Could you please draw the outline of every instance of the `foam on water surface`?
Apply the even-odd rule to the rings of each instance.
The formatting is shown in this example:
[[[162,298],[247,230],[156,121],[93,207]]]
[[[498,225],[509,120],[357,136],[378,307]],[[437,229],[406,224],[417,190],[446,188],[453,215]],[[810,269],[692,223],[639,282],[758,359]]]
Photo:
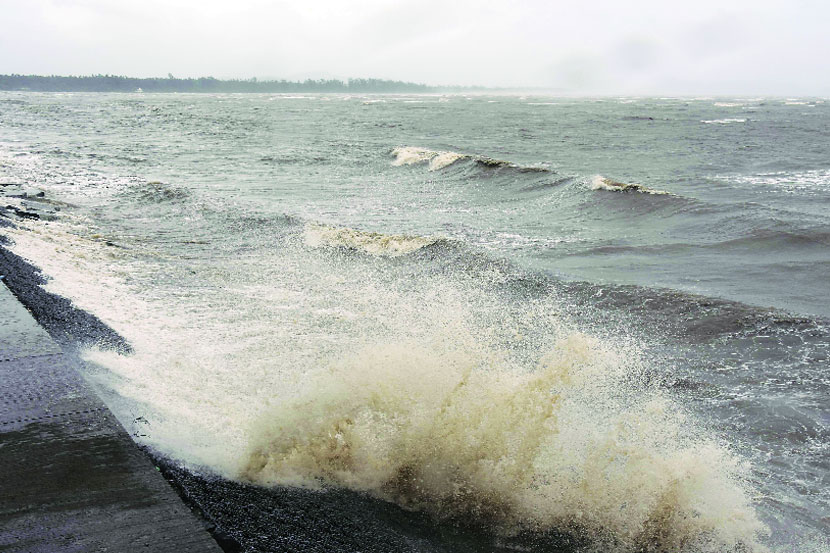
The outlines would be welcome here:
[[[722,118],[724,119],[702,120],[701,123],[708,124],[719,124],[724,125],[734,123],[744,123],[748,120],[745,118]]]
[[[410,165],[429,162],[429,171],[436,171],[444,168],[462,159],[468,158],[470,156],[450,151],[436,151],[418,147],[397,147],[392,152],[397,158],[391,163],[395,166]]]
[[[304,239],[306,244],[312,247],[339,247],[358,250],[372,255],[385,256],[396,256],[408,254],[429,245],[436,243],[440,239],[436,238],[402,235],[390,235],[379,233],[361,231],[349,228],[323,225],[315,223],[307,223],[304,228]]]
[[[632,183],[623,183],[598,175],[596,175],[590,178],[590,188],[593,190],[603,190],[619,192],[629,192],[633,191],[655,195],[669,195],[670,193],[666,191],[653,189],[644,186],[640,184]]]

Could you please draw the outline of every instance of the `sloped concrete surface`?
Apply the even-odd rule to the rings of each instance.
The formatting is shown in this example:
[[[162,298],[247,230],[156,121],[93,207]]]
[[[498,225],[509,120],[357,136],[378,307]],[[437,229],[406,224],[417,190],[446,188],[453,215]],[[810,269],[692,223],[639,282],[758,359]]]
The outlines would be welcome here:
[[[34,322],[30,313],[19,303],[6,286],[0,285],[0,336],[2,347],[0,351],[0,362],[18,358],[60,353],[61,349],[51,339],[46,331]]]
[[[4,285],[0,284],[0,552],[25,552],[219,552],[220,548],[158,472],[80,375],[74,359],[63,352]]]

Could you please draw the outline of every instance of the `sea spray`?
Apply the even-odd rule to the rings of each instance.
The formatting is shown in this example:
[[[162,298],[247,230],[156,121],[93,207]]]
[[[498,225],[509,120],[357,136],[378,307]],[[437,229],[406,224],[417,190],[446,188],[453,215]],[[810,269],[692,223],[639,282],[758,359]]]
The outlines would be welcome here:
[[[667,399],[653,391],[628,389],[635,395],[615,396],[627,386],[619,357],[588,336],[573,334],[561,340],[530,369],[509,362],[505,355],[480,344],[470,335],[460,342],[438,341],[376,345],[331,365],[314,377],[305,391],[261,415],[251,433],[249,460],[242,477],[264,485],[341,486],[370,493],[411,509],[426,511],[440,519],[461,520],[498,528],[501,532],[569,530],[616,543],[623,550],[717,550],[753,543],[761,528],[739,483],[742,467],[736,459],[707,439],[683,430],[688,422]]]

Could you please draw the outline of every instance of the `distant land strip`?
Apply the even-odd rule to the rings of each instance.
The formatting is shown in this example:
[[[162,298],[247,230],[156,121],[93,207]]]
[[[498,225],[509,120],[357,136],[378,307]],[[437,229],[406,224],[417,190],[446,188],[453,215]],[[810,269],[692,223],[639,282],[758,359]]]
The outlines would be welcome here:
[[[169,74],[167,78],[139,78],[111,75],[69,76],[0,75],[0,91],[71,92],[174,92],[197,93],[279,93],[304,92],[397,93],[416,93],[478,91],[489,90],[484,87],[462,87],[458,86],[438,87],[415,83],[382,79],[362,78],[342,80],[328,79],[298,81],[278,80],[259,80],[255,78],[244,80],[222,80],[211,77],[189,78],[176,78]]]

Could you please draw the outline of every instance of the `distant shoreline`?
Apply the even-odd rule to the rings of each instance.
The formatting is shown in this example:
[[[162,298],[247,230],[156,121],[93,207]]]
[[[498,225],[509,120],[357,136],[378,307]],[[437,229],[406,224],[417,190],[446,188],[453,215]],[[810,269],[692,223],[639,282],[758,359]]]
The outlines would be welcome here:
[[[278,80],[258,80],[254,78],[246,80],[223,80],[212,77],[188,78],[176,78],[171,75],[166,78],[139,78],[110,75],[76,76],[13,75],[0,75],[0,91],[69,92],[174,92],[201,93],[293,93],[323,92],[368,93],[414,93],[479,91],[492,90],[485,87],[439,87],[409,82],[378,79],[327,79],[298,81]]]

